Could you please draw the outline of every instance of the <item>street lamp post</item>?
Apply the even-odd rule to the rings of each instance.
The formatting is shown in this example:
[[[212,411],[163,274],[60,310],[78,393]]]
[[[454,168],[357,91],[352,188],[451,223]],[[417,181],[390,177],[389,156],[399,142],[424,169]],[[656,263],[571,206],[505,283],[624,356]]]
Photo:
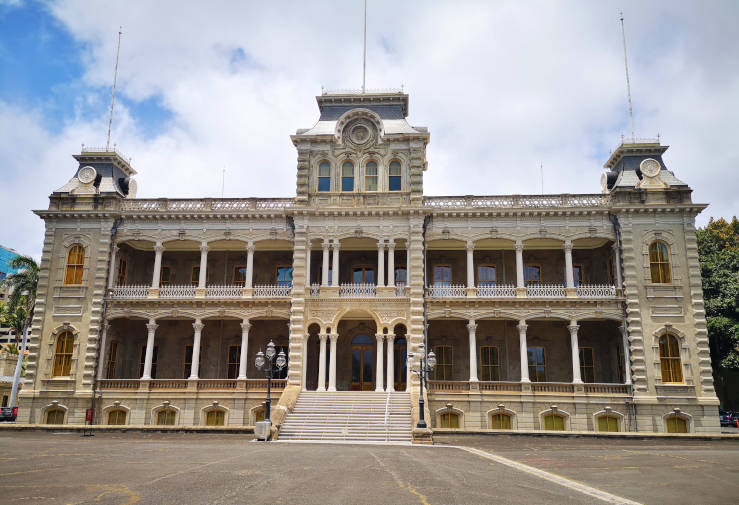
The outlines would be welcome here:
[[[271,410],[271,385],[272,375],[274,371],[280,371],[285,367],[287,362],[285,352],[281,351],[277,354],[274,342],[271,339],[264,354],[261,350],[257,353],[255,361],[256,368],[261,371],[265,372],[267,379],[267,397],[265,403],[265,417],[264,422],[268,428],[271,424],[270,412]]]
[[[427,428],[427,424],[424,417],[424,380],[434,369],[436,365],[436,357],[432,350],[426,355],[424,343],[420,343],[418,347],[419,363],[420,365],[418,369],[411,369],[412,372],[419,374],[420,384],[419,407],[419,420],[417,424],[417,428]],[[407,357],[413,358],[415,353],[409,352]]]

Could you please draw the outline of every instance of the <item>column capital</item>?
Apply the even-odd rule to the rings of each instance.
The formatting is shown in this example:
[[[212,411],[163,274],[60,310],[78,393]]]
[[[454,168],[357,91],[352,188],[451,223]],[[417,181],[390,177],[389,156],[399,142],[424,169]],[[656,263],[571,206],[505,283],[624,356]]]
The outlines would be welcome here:
[[[580,326],[576,324],[571,324],[567,326],[567,327],[571,335],[572,334],[577,334],[578,330],[579,330]]]
[[[390,238],[392,239],[388,239],[387,246],[390,249],[394,249],[396,244],[395,243],[394,239]]]
[[[523,242],[520,240],[516,240],[515,243],[515,250],[518,251],[522,251],[523,249]]]
[[[154,247],[155,254],[156,253],[160,253],[164,251],[164,247],[161,242],[157,242]]]
[[[322,246],[324,250],[325,250],[329,249],[330,245],[330,243],[329,239],[323,239],[322,242]]]
[[[392,343],[396,337],[395,336],[394,334],[389,334],[384,336],[387,338],[388,342]]]
[[[328,334],[329,339],[333,342],[334,342],[338,339],[339,335],[340,334],[334,333],[330,334]]]
[[[378,250],[380,250],[384,251],[384,250],[386,246],[384,239],[378,239],[377,246]]]
[[[472,332],[476,332],[477,326],[478,326],[475,321],[476,320],[470,320],[468,324],[466,325],[469,332],[474,333]]]
[[[204,327],[204,325],[200,319],[196,319],[194,323],[192,325],[195,332],[197,333],[201,332]]]
[[[321,342],[325,342],[327,340],[328,336],[328,334],[324,333],[322,333],[318,335],[319,339]]]
[[[154,321],[156,320],[151,319],[149,323],[146,326],[148,331],[151,332],[155,332],[159,325]]]
[[[208,243],[204,241],[202,243],[201,241],[200,251],[203,252],[208,252],[209,248]]]
[[[466,244],[466,248],[468,252],[474,250],[474,241],[470,240],[468,240]]]
[[[563,248],[565,251],[569,251],[571,252],[573,248],[573,244],[571,240],[570,239],[566,239],[563,244]]]
[[[332,246],[332,248],[336,250],[339,249],[340,249],[340,243],[339,239],[333,239]]]
[[[517,326],[518,329],[520,333],[523,332],[525,333],[527,330],[528,326],[525,321],[526,320],[521,320]]]
[[[375,336],[375,337],[378,342],[382,342],[384,339],[386,335],[385,335],[381,333],[377,333]]]
[[[254,252],[255,248],[254,242],[253,241],[249,241],[247,244],[247,252],[252,253]]]
[[[240,323],[241,329],[242,327],[242,332],[246,332],[248,333],[252,325],[251,324],[249,321],[249,319],[244,319],[242,323]]]

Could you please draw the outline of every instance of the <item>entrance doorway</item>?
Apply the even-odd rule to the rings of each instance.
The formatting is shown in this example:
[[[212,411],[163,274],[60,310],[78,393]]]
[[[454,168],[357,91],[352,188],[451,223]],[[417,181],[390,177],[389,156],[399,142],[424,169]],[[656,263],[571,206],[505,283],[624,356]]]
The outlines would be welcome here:
[[[396,391],[405,391],[407,384],[407,344],[406,339],[401,337],[394,342],[394,387]]]
[[[373,372],[374,356],[374,344],[371,338],[366,334],[359,334],[352,341],[351,353],[352,367],[350,390],[357,391],[369,391],[374,390]]]

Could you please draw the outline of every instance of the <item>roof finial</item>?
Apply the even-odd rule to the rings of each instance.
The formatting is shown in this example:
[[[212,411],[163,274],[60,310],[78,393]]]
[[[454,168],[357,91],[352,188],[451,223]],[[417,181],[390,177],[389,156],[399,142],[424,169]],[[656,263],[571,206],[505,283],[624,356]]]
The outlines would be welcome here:
[[[364,0],[364,20],[363,43],[363,72],[362,89],[362,93],[365,93],[366,75],[366,43],[367,21],[367,0]]]
[[[117,81],[117,76],[118,66],[120,47],[122,32],[122,27],[119,27],[118,37],[118,41],[115,66],[113,87],[112,90],[112,95],[109,122],[106,145],[106,152],[110,150],[110,142],[112,126]]]
[[[627,58],[627,53],[625,33],[624,22],[624,17],[622,12],[620,12],[620,18],[619,18],[621,25],[622,37],[624,52],[624,57],[627,93],[628,107],[629,118],[630,120],[631,134],[632,142],[635,142],[635,133],[633,117],[632,104],[630,88],[630,82]]]

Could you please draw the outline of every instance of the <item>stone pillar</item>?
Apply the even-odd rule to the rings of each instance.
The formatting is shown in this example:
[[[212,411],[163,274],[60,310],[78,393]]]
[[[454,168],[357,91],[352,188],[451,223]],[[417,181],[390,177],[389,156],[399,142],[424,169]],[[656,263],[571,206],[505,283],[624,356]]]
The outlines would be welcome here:
[[[623,287],[623,283],[621,269],[621,252],[618,243],[614,243],[613,246],[614,255],[613,259],[614,263],[614,280],[616,289],[621,290]]]
[[[119,246],[115,245],[112,250],[110,272],[108,282],[108,288],[110,289],[114,287],[117,283],[118,265],[117,259],[119,250]]]
[[[148,324],[146,325],[148,332],[146,348],[144,368],[143,374],[141,378],[146,380],[151,379],[151,373],[155,336],[155,332],[158,327],[154,319],[150,319]]]
[[[624,383],[629,385],[632,383],[631,372],[630,346],[628,332],[626,324],[625,323],[619,327],[622,333],[623,346],[624,366],[625,368]]]
[[[395,242],[391,239],[388,243],[388,264],[387,281],[386,285],[389,287],[395,287],[395,263],[394,259],[395,253]]]
[[[201,253],[198,286],[199,289],[206,289],[207,270],[208,246],[206,242],[202,242],[200,249]]]
[[[155,257],[151,287],[154,289],[158,289],[160,287],[161,265],[164,248],[161,242],[157,242],[154,248],[155,253]]]
[[[523,251],[523,245],[522,241],[518,240],[515,242],[516,272],[516,282],[517,296],[525,296],[526,292],[525,290],[524,279]]]
[[[241,325],[242,330],[240,355],[238,379],[245,380],[247,377],[248,344],[248,338],[251,325],[248,319],[243,319]]]
[[[322,273],[321,286],[325,287],[329,285],[329,242],[324,239],[322,245],[323,252],[322,259]]]
[[[108,329],[109,325],[106,320],[101,322],[102,329],[100,339],[100,347],[101,351],[100,356],[100,361],[98,364],[97,376],[97,380],[103,379],[107,371],[105,370],[107,363],[106,356],[107,334]]]
[[[253,286],[253,262],[255,246],[254,246],[253,242],[249,242],[247,246],[247,261],[246,270],[247,268],[245,283],[245,287],[250,290]]]
[[[326,352],[327,334],[319,334],[320,347],[319,356],[318,379],[317,391],[326,391]]]
[[[376,384],[375,391],[380,392],[384,391],[384,383],[383,378],[384,374],[383,353],[383,346],[384,336],[381,332],[376,335],[377,350],[376,351],[376,374],[375,372],[376,380],[375,379]]]
[[[306,244],[306,253],[305,270],[306,286],[309,287],[311,286],[311,249],[312,245],[310,239],[307,239]]]
[[[470,374],[469,381],[474,382],[478,381],[477,368],[477,356],[476,333],[477,325],[474,320],[470,320],[467,326],[469,337],[469,366]]]
[[[386,335],[387,341],[387,379],[386,392],[394,392],[394,341],[395,335],[391,334]]]
[[[410,288],[410,284],[411,276],[410,278],[411,268],[411,256],[410,239],[406,243],[406,285]],[[425,263],[425,257],[424,260]]]
[[[336,390],[336,353],[338,334],[329,334],[330,344],[330,352],[329,363],[330,367],[329,374],[329,384],[328,391],[335,392]]]
[[[301,376],[301,391],[307,391],[307,379],[306,381],[307,373],[307,358],[308,352],[307,352],[310,336],[310,334],[306,334],[303,340],[302,344],[301,365],[302,363]]]
[[[199,375],[199,361],[200,355],[201,333],[204,326],[200,319],[196,319],[192,326],[194,330],[193,344],[191,368],[191,371],[189,379],[198,379]]]
[[[573,246],[571,240],[566,240],[564,244],[565,260],[565,281],[566,295],[571,297],[576,296],[576,289],[574,283],[574,274],[572,258],[572,254]]]
[[[467,281],[467,288],[472,290],[475,286],[474,275],[474,262],[473,258],[474,248],[474,243],[468,240],[466,248],[466,259]]]
[[[340,243],[338,239],[335,239],[333,243],[333,253],[332,284],[334,286],[339,286],[339,255]]]
[[[376,285],[377,287],[381,287],[385,285],[384,256],[385,258],[385,245],[383,240],[378,240],[378,250],[377,259],[378,263]]]
[[[521,370],[521,382],[530,382],[528,367],[528,356],[526,335],[527,327],[525,320],[521,320],[518,325],[519,335]]]
[[[568,328],[570,333],[571,343],[572,365],[573,383],[577,384],[581,384],[583,383],[581,375],[580,366],[579,354],[578,333],[579,327],[576,320],[572,320]]]

